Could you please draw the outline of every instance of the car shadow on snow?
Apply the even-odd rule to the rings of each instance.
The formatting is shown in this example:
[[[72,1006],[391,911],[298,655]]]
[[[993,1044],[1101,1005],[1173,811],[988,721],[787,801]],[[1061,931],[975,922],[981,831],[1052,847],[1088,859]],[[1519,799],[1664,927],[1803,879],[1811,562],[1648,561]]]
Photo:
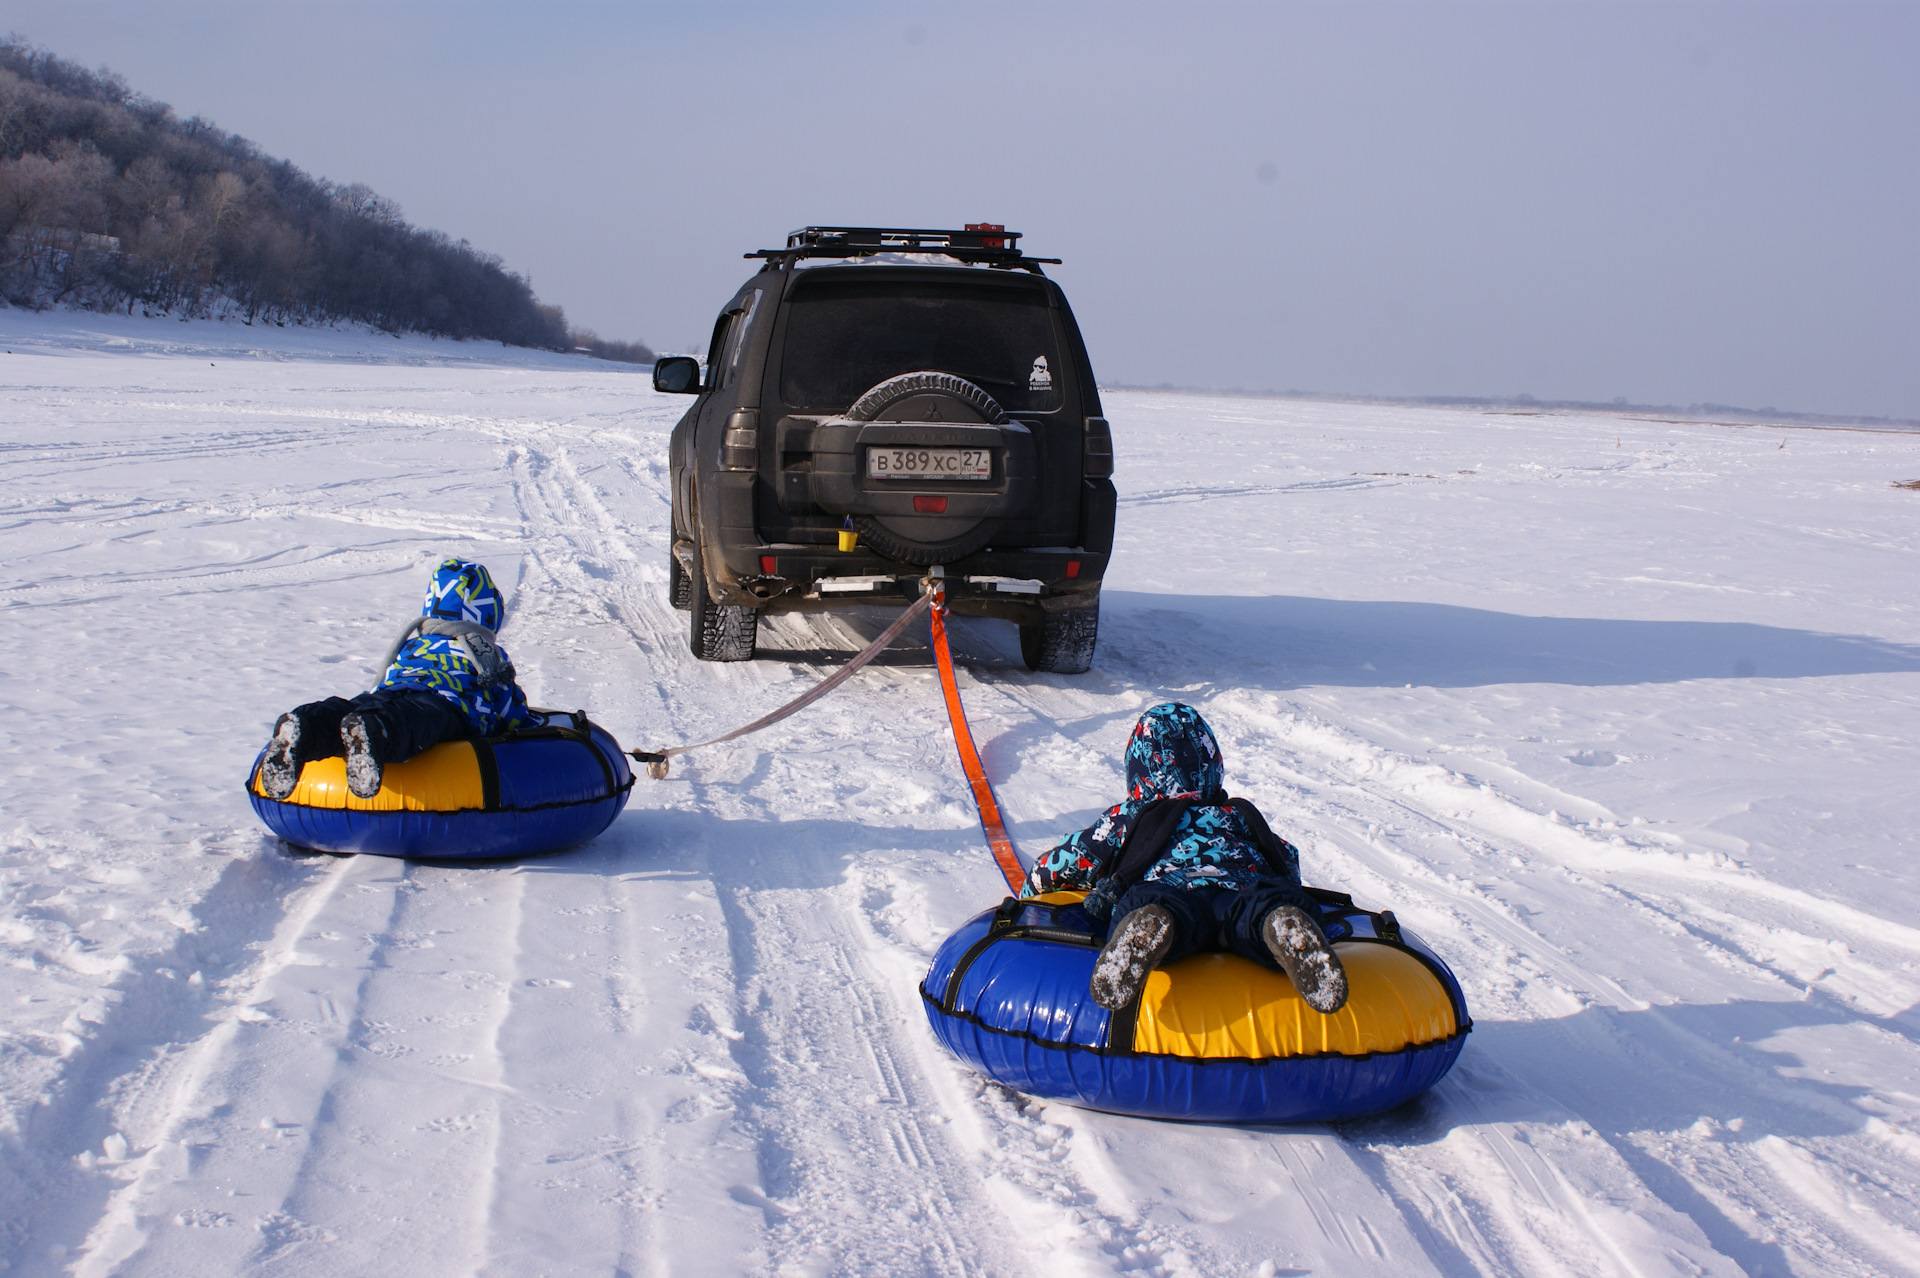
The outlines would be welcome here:
[[[897,618],[907,602],[890,600],[885,603],[850,607],[828,614],[782,614],[762,619],[756,660],[839,669]],[[1019,655],[1017,628],[1010,622],[993,619],[954,616],[948,622],[951,649],[956,662],[970,669],[1027,673]],[[927,622],[921,620],[912,625],[868,664],[879,667],[935,669]],[[855,636],[843,642],[833,642],[827,626],[829,618]]]
[[[1379,687],[1465,687],[1517,683],[1607,686],[1750,677],[1791,678],[1920,671],[1920,645],[1744,623],[1527,616],[1447,604],[1339,600],[1284,596],[1188,596],[1103,591],[1100,643],[1094,669],[1126,670],[1150,679],[1160,672],[1176,672],[1182,681],[1212,678],[1276,691],[1304,686]]]
[[[1214,682],[1279,690],[1308,686],[1375,687],[1469,687],[1516,683],[1610,686],[1711,679],[1784,678],[1920,672],[1920,644],[1747,623],[1528,616],[1449,604],[1339,600],[1294,596],[1193,596],[1104,590],[1100,640],[1090,675],[1032,674],[1020,662],[1016,629],[1010,622],[960,617],[949,623],[956,663],[995,680],[1073,685],[1104,673],[1154,684]],[[850,661],[858,647],[823,644],[804,616],[779,618],[764,629],[759,659],[832,669]],[[924,628],[915,627],[872,663],[880,667],[933,668]],[[882,631],[899,610],[875,605],[835,614],[862,643]]]

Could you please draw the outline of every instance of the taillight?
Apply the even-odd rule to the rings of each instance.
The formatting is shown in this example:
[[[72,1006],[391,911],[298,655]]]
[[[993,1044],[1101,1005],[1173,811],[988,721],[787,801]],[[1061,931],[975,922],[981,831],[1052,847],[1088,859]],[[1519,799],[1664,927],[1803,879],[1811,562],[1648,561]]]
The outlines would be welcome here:
[[[1077,560],[1069,560],[1066,565],[1065,576],[1069,579],[1073,579],[1078,577],[1081,566],[1081,561]]]
[[[1086,419],[1084,435],[1083,469],[1086,479],[1110,478],[1114,470],[1112,442],[1109,424],[1104,418],[1090,417]]]
[[[945,513],[948,505],[948,497],[944,496],[913,496],[913,506],[916,512],[923,513]]]
[[[766,575],[775,575],[777,563],[775,556],[769,555],[764,555],[760,557],[761,572]]]
[[[721,468],[725,470],[750,471],[757,469],[759,456],[757,431],[758,417],[757,409],[736,409],[727,419],[721,451]]]

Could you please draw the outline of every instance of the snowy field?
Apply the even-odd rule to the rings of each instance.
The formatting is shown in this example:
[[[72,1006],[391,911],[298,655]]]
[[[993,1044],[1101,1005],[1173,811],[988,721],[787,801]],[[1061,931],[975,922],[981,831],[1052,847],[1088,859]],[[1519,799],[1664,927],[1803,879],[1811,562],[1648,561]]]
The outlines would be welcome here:
[[[664,745],[721,731],[794,695],[886,624],[886,612],[769,622],[759,663],[698,664],[666,599],[666,434],[688,400],[654,395],[638,370],[476,344],[0,311],[0,1267],[10,1274],[1557,1275],[1920,1273],[1920,601],[1920,467],[1920,435],[1136,393],[1110,395],[1123,504],[1096,668],[1084,678],[1025,673],[1010,625],[958,621],[962,687],[1015,834],[1029,853],[1118,797],[1118,749],[1139,710],[1174,696],[1200,706],[1224,740],[1231,782],[1303,849],[1309,880],[1393,909],[1453,963],[1478,1021],[1457,1069],[1426,1099],[1372,1120],[1328,1127],[1234,1128],[1143,1122],[1025,1100],[962,1069],[931,1038],[914,985],[943,934],[1001,894],[952,752],[925,643],[905,644],[826,702],[760,737],[690,756],[591,846],[546,861],[463,867],[292,855],[253,820],[241,784],[275,714],[303,699],[363,687],[434,562],[453,552],[484,560],[513,596],[505,638],[535,703],[585,708],[630,745]]]

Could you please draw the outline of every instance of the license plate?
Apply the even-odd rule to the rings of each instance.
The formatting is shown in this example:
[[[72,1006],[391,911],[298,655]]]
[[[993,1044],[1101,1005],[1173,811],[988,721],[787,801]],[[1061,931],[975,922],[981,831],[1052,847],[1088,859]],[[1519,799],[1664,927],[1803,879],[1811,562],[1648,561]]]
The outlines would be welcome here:
[[[989,449],[948,447],[940,448],[870,447],[867,452],[869,477],[879,479],[938,479],[989,480],[991,476],[991,453]]]

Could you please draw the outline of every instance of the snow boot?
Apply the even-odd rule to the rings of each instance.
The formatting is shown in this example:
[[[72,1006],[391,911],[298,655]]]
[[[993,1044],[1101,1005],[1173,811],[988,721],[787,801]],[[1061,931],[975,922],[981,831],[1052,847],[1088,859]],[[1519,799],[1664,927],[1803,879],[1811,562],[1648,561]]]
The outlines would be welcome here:
[[[262,791],[275,801],[284,801],[292,794],[298,783],[304,761],[300,756],[301,722],[293,713],[279,716],[259,770],[259,780]]]
[[[1118,1010],[1132,1004],[1139,996],[1147,976],[1171,948],[1175,938],[1175,926],[1172,914],[1161,905],[1146,905],[1132,911],[1115,927],[1097,959],[1090,981],[1090,993],[1096,1003],[1110,1010]]]
[[[1306,1003],[1317,1012],[1329,1014],[1339,1011],[1347,1002],[1348,988],[1344,969],[1317,922],[1301,909],[1293,906],[1281,906],[1271,911],[1262,923],[1261,934],[1266,946],[1285,971]]]
[[[372,799],[381,789],[383,771],[381,762],[375,757],[368,721],[360,712],[346,715],[341,724],[341,740],[345,757],[348,788],[353,795],[362,799]]]

